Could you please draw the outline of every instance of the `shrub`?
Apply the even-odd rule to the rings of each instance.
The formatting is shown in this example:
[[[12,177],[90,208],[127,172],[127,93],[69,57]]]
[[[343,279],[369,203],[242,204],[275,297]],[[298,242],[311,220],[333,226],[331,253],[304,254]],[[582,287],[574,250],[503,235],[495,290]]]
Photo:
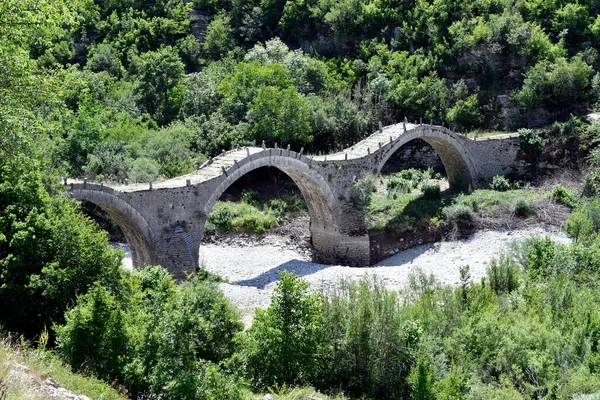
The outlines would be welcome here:
[[[67,314],[65,325],[55,327],[59,351],[75,370],[84,370],[110,382],[117,382],[125,386],[133,398],[152,398],[163,395],[168,398],[195,399],[198,393],[225,392],[237,399],[236,380],[222,376],[216,364],[230,357],[234,349],[233,337],[243,328],[234,310],[214,283],[196,279],[177,286],[167,271],[159,267],[149,267],[143,270],[125,274],[119,283],[110,288],[97,285],[87,294],[78,298],[76,306]]]
[[[270,214],[266,214],[252,206],[250,207],[240,207],[239,214],[231,222],[231,227],[236,230],[245,230],[258,233],[263,233],[277,226],[278,225],[277,216]]]
[[[160,165],[155,161],[151,159],[145,157],[141,157],[132,161],[128,172],[128,176],[133,183],[146,182],[154,180],[160,175]]]
[[[232,221],[235,216],[232,203],[226,202],[217,202],[208,217],[207,221],[214,226],[220,229],[225,230],[230,230],[232,226]]]
[[[256,205],[260,204],[261,200],[261,195],[256,191],[250,188],[244,188],[241,193],[241,201],[249,204]]]
[[[445,219],[449,221],[454,220],[468,221],[472,220],[472,215],[473,211],[472,207],[467,204],[461,203],[450,206],[444,209],[444,215]]]
[[[374,277],[366,277],[358,282],[344,282],[339,291],[330,296],[325,305],[324,314],[324,324],[327,328],[328,338],[327,342],[334,345],[328,346],[326,361],[320,381],[324,388],[340,388],[352,397],[375,398],[408,398],[407,378],[410,370],[410,357],[406,350],[407,336],[403,329],[404,323],[401,317],[401,307],[397,293],[386,288],[381,280]],[[418,336],[418,326],[413,332]]]
[[[436,200],[441,199],[441,195],[440,186],[438,183],[431,182],[427,182],[422,185],[423,198],[430,200]]]
[[[573,190],[562,185],[557,185],[552,191],[551,195],[553,200],[557,203],[562,204],[568,207],[572,208],[575,206],[577,199],[577,195]]]
[[[518,129],[519,137],[519,143],[520,147],[528,156],[531,161],[536,162],[541,154],[542,149],[543,145],[543,141],[540,135],[530,129]]]
[[[519,273],[520,269],[519,266],[512,257],[506,255],[502,255],[498,258],[492,259],[490,265],[486,270],[487,281],[489,282],[491,288],[499,295],[505,293],[509,293],[518,288],[519,282]]]
[[[511,187],[510,183],[506,177],[498,175],[497,175],[495,176],[494,176],[491,185],[490,183],[490,188],[493,190],[502,192],[510,190]]]
[[[387,183],[386,187],[388,195],[392,195],[405,194],[412,192],[412,186],[410,181],[404,178],[396,176],[391,176]]]
[[[514,210],[514,211],[517,216],[526,217],[530,215],[532,211],[531,204],[530,200],[526,198],[518,198],[515,203]]]
[[[582,208],[578,208],[571,214],[569,218],[566,222],[565,229],[567,236],[577,242],[586,237],[590,235],[594,230],[594,224],[592,219],[589,214],[586,210]]]
[[[356,207],[363,209],[368,206],[371,202],[373,194],[376,190],[375,181],[372,175],[367,175],[356,182],[353,187],[353,201]]]

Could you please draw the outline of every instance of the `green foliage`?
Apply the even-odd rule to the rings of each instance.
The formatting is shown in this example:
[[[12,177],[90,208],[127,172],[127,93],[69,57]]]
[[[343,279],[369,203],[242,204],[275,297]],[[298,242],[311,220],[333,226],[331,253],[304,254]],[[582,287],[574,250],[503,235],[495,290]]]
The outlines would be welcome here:
[[[215,60],[223,58],[229,51],[233,49],[234,43],[232,36],[233,36],[230,19],[226,14],[219,14],[209,23],[203,45],[203,49],[208,58]]]
[[[478,96],[474,94],[465,99],[458,100],[454,106],[448,110],[447,119],[453,128],[459,131],[463,131],[475,128],[481,126],[484,120],[484,116],[481,114]]]
[[[568,104],[575,104],[583,99],[587,88],[590,83],[590,76],[592,68],[579,56],[569,61],[563,58],[558,58],[554,62],[544,61],[537,63],[525,76],[523,87],[515,93],[514,100],[519,106],[529,111],[536,107],[545,105],[550,107],[554,107],[563,112],[570,110]]]
[[[411,331],[418,335],[418,321],[410,329],[402,325],[411,323],[404,322],[401,314],[400,303],[396,293],[385,288],[382,282],[374,277],[366,277],[355,283],[345,282],[339,290],[331,295],[325,305],[324,314],[324,323],[328,328],[327,344],[329,343],[326,361],[321,379],[325,387],[339,388],[352,396],[358,397],[364,395],[373,398],[406,398],[408,391],[406,379],[410,368],[407,342]]]
[[[271,306],[266,310],[257,312],[252,326],[243,338],[242,347],[242,355],[244,362],[244,370],[254,387],[261,388],[285,384],[291,385],[302,384],[313,381],[319,374],[325,348],[326,330],[322,312],[324,299],[320,294],[308,291],[309,284],[292,273],[285,271],[280,273],[280,278],[272,298]]]
[[[595,199],[582,202],[575,208],[566,223],[565,230],[568,236],[576,242],[583,240],[589,237],[594,233],[600,231],[600,202],[596,199]]]
[[[165,125],[173,120],[179,111],[185,88],[180,85],[184,74],[184,66],[176,51],[171,46],[165,46],[156,51],[150,51],[133,58],[129,73],[133,76],[137,83],[136,91],[140,97],[142,109],[152,115],[160,125]]]
[[[524,151],[532,162],[536,163],[541,153],[543,146],[543,140],[539,134],[530,129],[518,129],[519,137],[519,144],[520,148]]]
[[[423,193],[423,197],[428,200],[437,200],[441,199],[441,194],[440,187],[439,183],[432,183],[426,182],[422,185],[421,189]]]
[[[426,360],[419,358],[417,362],[412,368],[408,377],[408,382],[411,389],[411,399],[418,400],[425,400],[434,398],[434,379],[433,374]]]
[[[79,298],[76,305],[66,316],[66,324],[55,327],[59,351],[76,370],[85,369],[104,379],[121,383],[135,396],[146,395],[165,395],[170,397],[195,399],[198,392],[218,394],[236,399],[242,398],[236,377],[226,377],[216,364],[230,357],[234,350],[234,336],[242,329],[236,314],[213,283],[195,279],[180,286],[176,286],[167,271],[158,267],[149,267],[141,271],[125,274],[119,283],[110,288],[97,285],[87,294]]]
[[[407,180],[407,179],[392,175],[389,179],[386,185],[387,193],[388,191],[388,196],[396,196],[399,194],[406,194],[411,192],[413,190],[411,181]]]
[[[522,217],[526,217],[530,215],[532,211],[531,207],[531,203],[529,199],[525,198],[518,198],[515,203],[514,207],[514,211],[516,215]]]
[[[249,124],[249,133],[252,138],[270,143],[303,143],[312,142],[313,138],[310,132],[308,101],[298,93],[296,88],[289,87],[282,90],[271,86],[258,89],[256,95],[248,107],[246,118]]]
[[[31,335],[39,333],[45,325],[60,321],[66,308],[74,302],[77,296],[86,292],[93,282],[100,281],[110,285],[118,275],[122,255],[108,246],[106,234],[99,232],[94,224],[80,215],[75,204],[56,193],[50,195],[46,189],[40,171],[33,170],[16,175],[6,164],[0,171],[0,202],[2,206],[0,215],[0,299],[5,306],[0,312],[0,318],[6,328]]]
[[[490,183],[490,188],[493,190],[503,192],[507,191],[511,189],[510,183],[507,178],[503,177],[505,176],[496,175],[497,176],[494,176],[491,185]]]
[[[510,293],[519,287],[520,268],[513,258],[509,255],[502,255],[493,259],[486,271],[487,282],[488,282],[492,290],[498,295],[505,293]]]
[[[473,216],[473,209],[469,204],[460,203],[444,208],[444,216],[447,221],[459,220],[460,221],[468,221],[472,220]]]
[[[553,200],[558,203],[566,206],[570,208],[574,208],[577,202],[577,193],[572,189],[559,184],[552,189],[551,195]]]
[[[374,179],[371,175],[367,175],[360,179],[354,184],[353,189],[353,197],[352,199],[356,207],[360,208],[364,208],[368,206],[371,202],[372,196],[376,189]]]

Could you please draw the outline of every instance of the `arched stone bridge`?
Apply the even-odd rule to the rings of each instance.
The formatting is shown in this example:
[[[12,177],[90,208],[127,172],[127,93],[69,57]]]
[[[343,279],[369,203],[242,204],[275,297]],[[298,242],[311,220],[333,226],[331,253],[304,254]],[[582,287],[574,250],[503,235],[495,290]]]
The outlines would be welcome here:
[[[194,173],[154,184],[136,184],[117,187],[85,182],[70,182],[72,198],[92,202],[108,212],[122,229],[132,250],[133,265],[159,264],[169,269],[175,277],[181,278],[198,268],[199,248],[207,218],[215,203],[229,186],[245,174],[260,167],[270,166],[277,167],[291,177],[300,189],[309,208],[312,245],[325,262],[359,266],[372,263],[369,238],[364,217],[352,202],[353,184],[367,174],[377,175],[390,157],[407,142],[419,138],[429,143],[437,152],[444,165],[451,185],[458,187],[479,187],[497,174],[505,174],[515,167],[518,145],[515,139],[487,140],[472,140],[439,126],[409,124],[405,122],[384,128],[342,152],[325,156],[307,156],[289,149],[248,147],[228,152],[206,163]]]

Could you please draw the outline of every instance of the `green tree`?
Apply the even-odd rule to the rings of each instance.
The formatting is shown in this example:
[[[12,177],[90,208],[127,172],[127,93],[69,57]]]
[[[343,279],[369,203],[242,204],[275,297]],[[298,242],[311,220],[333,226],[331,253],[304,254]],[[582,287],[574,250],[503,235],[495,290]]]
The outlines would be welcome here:
[[[292,385],[309,383],[319,374],[325,341],[325,328],[322,318],[323,297],[318,293],[310,293],[308,283],[290,272],[281,272],[279,282],[272,297],[272,303],[268,309],[257,311],[252,327],[248,330],[242,342],[242,351],[245,364],[245,372],[255,387],[260,388],[283,384]]]
[[[222,59],[234,47],[233,34],[229,17],[223,13],[222,13],[215,16],[208,26],[206,36],[202,45],[205,53],[209,59],[216,60]]]
[[[151,114],[160,125],[166,125],[175,118],[179,111],[185,90],[181,84],[184,76],[184,66],[176,51],[171,46],[165,46],[156,51],[149,51],[134,58],[129,71],[137,83],[136,89],[139,95],[144,110]]]
[[[282,89],[276,87],[268,86],[259,89],[255,97],[248,107],[246,118],[249,124],[249,133],[252,139],[264,140],[270,143],[277,142],[281,145],[288,143],[307,143],[313,141],[309,119],[308,101],[293,87]]]

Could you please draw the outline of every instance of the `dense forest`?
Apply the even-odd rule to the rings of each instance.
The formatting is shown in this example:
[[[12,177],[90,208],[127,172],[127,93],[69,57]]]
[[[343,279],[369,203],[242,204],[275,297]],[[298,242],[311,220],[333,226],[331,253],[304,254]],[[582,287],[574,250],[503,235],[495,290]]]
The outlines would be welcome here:
[[[4,0],[2,30],[11,63],[4,63],[8,79],[16,62],[21,72],[42,77],[49,84],[60,85],[60,90],[52,91],[53,103],[44,105],[44,126],[51,126],[51,163],[66,176],[133,182],[180,175],[234,145],[264,140],[325,152],[349,146],[372,132],[380,121],[387,125],[406,118],[443,124],[461,132],[484,128],[503,129],[541,125],[582,113],[599,100],[600,5],[595,2],[541,1],[378,1],[355,0],[249,1],[99,1],[85,0],[49,5],[55,12],[47,15],[37,2]],[[25,26],[38,26],[19,38],[14,35]]]
[[[332,397],[374,399],[592,399],[600,393],[600,235],[600,147],[600,124],[578,118],[597,108],[600,97],[600,5],[597,1],[537,0],[193,0],[0,0],[0,325],[4,331],[23,336],[23,349],[36,342],[36,352],[54,354],[77,371],[106,381],[130,398],[215,399],[253,398],[268,390],[283,397],[311,386]],[[522,148],[535,161],[544,145],[574,147],[589,168],[580,187],[554,189],[547,199],[571,211],[565,230],[573,242],[565,246],[540,237],[518,244],[492,262],[482,282],[473,282],[465,265],[459,287],[443,287],[431,277],[417,274],[402,293],[391,292],[376,278],[344,284],[336,293],[311,293],[307,283],[291,273],[283,273],[270,308],[256,312],[252,326],[245,331],[238,314],[216,286],[220,278],[200,272],[185,282],[176,282],[158,265],[128,273],[121,266],[123,255],[65,193],[59,177],[85,177],[100,181],[143,182],[185,174],[224,149],[261,141],[305,147],[312,152],[333,151],[361,140],[381,123],[390,124],[405,118],[445,125],[463,133],[544,127],[544,132],[521,129]],[[371,212],[382,214],[374,225],[405,224],[386,220],[392,199],[424,174],[392,176],[385,196],[376,197]],[[482,199],[464,196],[452,204],[441,204],[438,185],[431,200],[453,219],[468,218]],[[510,190],[510,183],[499,176],[493,191]],[[0,367],[0,399],[9,396]]]

